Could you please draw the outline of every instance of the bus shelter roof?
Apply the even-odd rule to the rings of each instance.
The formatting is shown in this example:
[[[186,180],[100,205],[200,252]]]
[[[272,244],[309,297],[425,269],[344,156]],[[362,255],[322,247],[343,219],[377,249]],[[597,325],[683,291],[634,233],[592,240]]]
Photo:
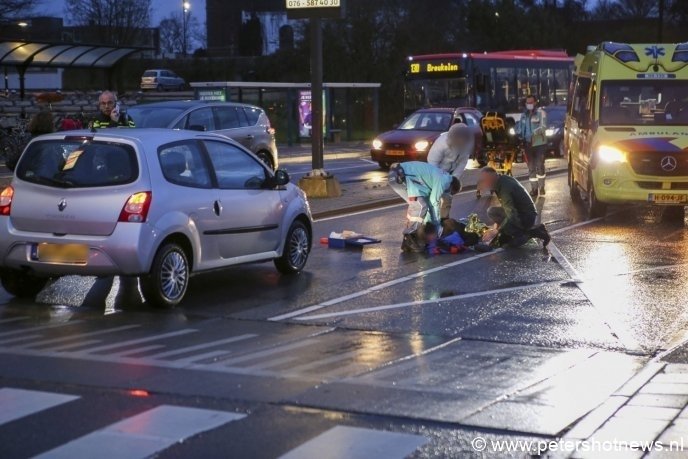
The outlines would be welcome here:
[[[122,47],[91,45],[76,43],[71,44],[16,41],[0,41],[0,66],[35,67],[58,67],[65,68],[69,67],[92,68],[111,68],[124,58],[134,53],[146,50],[146,48],[134,47]]]

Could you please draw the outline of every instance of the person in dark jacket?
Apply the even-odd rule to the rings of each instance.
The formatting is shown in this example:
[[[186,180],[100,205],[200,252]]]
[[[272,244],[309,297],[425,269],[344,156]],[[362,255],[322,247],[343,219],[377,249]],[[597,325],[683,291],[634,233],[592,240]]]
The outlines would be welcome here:
[[[103,91],[99,97],[99,113],[91,123],[91,127],[98,129],[99,128],[122,127],[135,127],[134,121],[128,114],[121,112],[115,94],[110,91]]]
[[[550,243],[550,235],[543,224],[534,226],[537,216],[537,211],[532,198],[520,182],[512,177],[499,174],[492,167],[486,167],[481,170],[478,185],[479,189],[494,191],[501,204],[501,207],[495,206],[488,209],[487,214],[497,225],[495,238],[501,245],[514,248],[522,246],[532,238],[541,239],[545,247]]]

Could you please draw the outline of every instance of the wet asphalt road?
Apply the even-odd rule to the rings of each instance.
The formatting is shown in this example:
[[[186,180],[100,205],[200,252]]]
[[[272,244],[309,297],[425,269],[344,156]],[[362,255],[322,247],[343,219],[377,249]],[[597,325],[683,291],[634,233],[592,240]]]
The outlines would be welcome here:
[[[152,310],[143,304],[132,280],[64,278],[51,283],[34,301],[16,300],[0,290],[0,404],[13,407],[0,413],[0,458],[27,457],[58,448],[63,457],[93,456],[101,439],[112,435],[110,426],[147,414],[149,426],[162,422],[155,439],[136,437],[137,428],[119,428],[116,440],[132,448],[127,457],[143,457],[152,451],[162,457],[330,457],[464,457],[481,457],[472,443],[475,439],[553,439],[613,393],[659,351],[682,339],[687,328],[688,237],[681,213],[641,207],[613,208],[606,219],[589,221],[569,199],[565,175],[550,178],[547,197],[538,201],[542,221],[554,235],[549,252],[534,243],[517,250],[435,256],[401,254],[399,248],[404,209],[400,206],[316,222],[315,238],[348,228],[381,239],[383,243],[360,250],[333,250],[316,243],[305,273],[293,278],[279,276],[271,264],[256,264],[194,277],[183,306],[171,311]],[[490,201],[467,192],[454,201],[453,217],[478,212],[483,218]],[[185,426],[183,408],[201,408],[209,427]],[[351,181],[373,172],[354,160],[345,160],[340,167],[352,167]],[[486,457],[523,457],[525,453],[497,454],[488,449]],[[181,419],[169,426],[155,417],[163,419]]]

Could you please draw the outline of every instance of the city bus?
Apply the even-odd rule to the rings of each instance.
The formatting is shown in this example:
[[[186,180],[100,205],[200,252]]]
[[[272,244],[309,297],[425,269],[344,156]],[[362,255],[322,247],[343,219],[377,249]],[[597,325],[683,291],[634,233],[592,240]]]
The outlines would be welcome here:
[[[404,109],[407,114],[421,108],[436,107],[455,107],[466,106],[475,107],[483,112],[492,111],[511,114],[520,112],[523,99],[530,94],[538,96],[541,105],[566,104],[574,60],[563,51],[541,50],[516,50],[480,53],[462,53],[409,56],[406,74],[404,96]]]

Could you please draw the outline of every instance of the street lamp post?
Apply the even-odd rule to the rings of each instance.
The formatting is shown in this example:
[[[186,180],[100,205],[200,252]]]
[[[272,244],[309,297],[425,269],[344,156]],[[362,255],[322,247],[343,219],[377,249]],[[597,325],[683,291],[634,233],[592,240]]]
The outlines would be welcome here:
[[[183,56],[187,56],[187,17],[191,6],[189,1],[185,1],[182,3],[183,11],[183,16],[182,20],[183,24],[183,35],[182,39],[183,51]]]

